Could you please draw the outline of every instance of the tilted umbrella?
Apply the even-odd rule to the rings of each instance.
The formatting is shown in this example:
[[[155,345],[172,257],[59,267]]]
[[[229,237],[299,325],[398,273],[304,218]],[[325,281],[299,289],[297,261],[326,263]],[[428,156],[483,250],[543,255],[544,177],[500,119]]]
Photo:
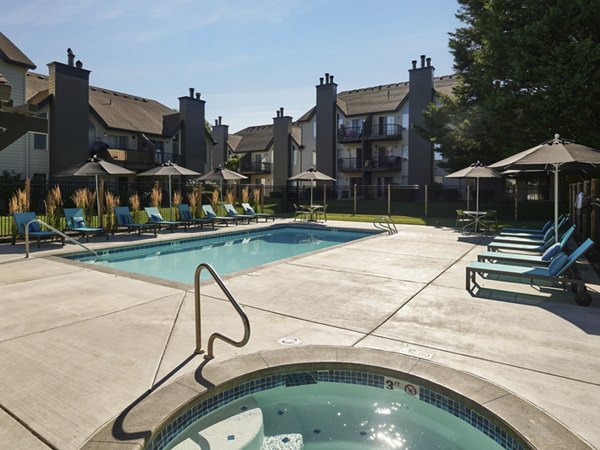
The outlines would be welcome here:
[[[203,181],[219,181],[220,188],[221,194],[221,203],[222,201],[222,181],[233,181],[243,179],[249,178],[237,172],[228,169],[221,166],[219,166],[199,178]]]
[[[555,241],[558,242],[558,196],[559,170],[583,168],[587,165],[600,166],[600,151],[596,149],[578,144],[561,138],[557,133],[553,139],[544,142],[534,147],[511,156],[488,166],[494,168],[507,168],[514,169],[521,168],[530,170],[533,169],[554,171],[554,205],[555,227]]]
[[[178,165],[167,160],[167,162],[148,170],[138,174],[138,176],[168,176],[169,192],[169,206],[171,215],[171,219],[173,217],[172,210],[172,192],[171,176],[197,176],[202,174]]]
[[[446,178],[476,178],[476,212],[479,213],[479,182],[480,178],[501,178],[501,176],[498,172],[494,170],[489,168],[483,164],[478,161],[465,168],[453,173],[446,175]]]
[[[82,176],[94,176],[95,178],[96,195],[98,215],[100,215],[100,200],[98,186],[98,175],[134,175],[134,172],[112,163],[106,161],[94,155],[85,161],[77,165],[62,171],[54,176],[58,177]]]
[[[293,176],[287,179],[292,181],[294,180],[311,181],[310,195],[311,209],[313,206],[313,185],[312,181],[335,181],[335,179],[321,172],[320,172],[313,168],[311,168],[297,175]]]

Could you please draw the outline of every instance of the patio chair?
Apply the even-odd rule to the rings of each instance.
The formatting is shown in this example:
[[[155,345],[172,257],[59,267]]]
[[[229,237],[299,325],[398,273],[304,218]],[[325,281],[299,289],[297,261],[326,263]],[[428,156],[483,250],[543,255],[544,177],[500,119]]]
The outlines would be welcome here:
[[[215,221],[207,217],[201,218],[197,218],[193,217],[190,208],[188,204],[182,204],[184,203],[178,205],[178,209],[180,220],[184,221],[189,225],[200,225],[202,230],[205,224],[211,225],[214,230],[215,226]]]
[[[456,231],[465,229],[463,228],[471,223],[472,223],[472,219],[468,218],[464,212],[464,210],[458,209],[456,211],[457,216],[456,217],[455,229]]]
[[[239,220],[247,220],[248,225],[249,224],[251,220],[255,220],[258,224],[258,218],[254,216],[250,215],[243,214],[239,214],[233,205],[234,204],[225,203],[223,205],[229,217],[231,217],[235,218]]]
[[[83,212],[81,208],[64,208],[64,214],[66,219],[67,229],[71,231],[74,231],[80,234],[89,242],[89,235],[93,236],[102,234],[106,234],[106,239],[109,240],[109,236],[108,229],[101,227],[90,227],[86,224]]]
[[[274,214],[262,213],[258,213],[253,209],[249,203],[241,203],[242,206],[246,215],[249,215],[254,217],[258,219],[259,218],[264,218],[266,223],[269,219],[275,220],[275,216]]]
[[[492,230],[497,231],[498,227],[498,222],[497,211],[495,210],[488,210],[485,215],[481,218],[480,223],[483,227],[487,227],[488,231]]]
[[[295,210],[294,220],[295,222],[298,218],[300,221],[307,220],[309,219],[310,213],[308,210],[293,203]]]
[[[155,237],[157,235],[157,231],[158,225],[151,223],[135,223],[128,207],[115,207],[115,215],[117,222],[115,225],[115,229],[124,228],[129,232],[133,231],[137,231],[140,237],[143,231],[153,231]]]
[[[173,232],[178,226],[183,225],[186,232],[187,228],[187,223],[183,221],[168,221],[163,218],[159,211],[157,207],[145,207],[145,212],[147,213],[150,223],[156,225],[159,229],[164,228],[168,228]]]
[[[562,252],[556,256],[548,267],[532,267],[503,264],[496,264],[484,262],[471,262],[466,269],[466,290],[474,296],[473,289],[479,286],[476,281],[476,274],[485,279],[491,275],[504,277],[500,281],[513,283],[525,280],[532,284],[540,285],[539,282],[550,282],[554,285],[559,285],[565,289],[569,285],[575,294],[574,299],[576,303],[582,306],[588,306],[591,302],[591,296],[588,292],[584,282],[577,272],[574,266],[575,261],[589,250],[595,243],[590,239],[588,239],[568,256]]]
[[[42,238],[48,238],[52,239],[57,236],[61,239],[61,242],[64,247],[65,241],[64,236],[61,235],[51,230],[43,230],[39,222],[31,222],[37,219],[35,212],[24,212],[22,213],[14,213],[13,216],[17,226],[17,234],[13,236],[12,243],[14,245],[20,236],[25,237],[26,227],[28,227],[28,231],[27,233],[30,238],[35,238],[37,242],[37,247],[40,248],[40,242]]]
[[[542,244],[537,244],[518,242],[514,242],[493,241],[488,244],[487,249],[489,251],[519,251],[539,253],[539,254],[543,253],[555,243],[553,230],[552,229],[548,232],[551,237]],[[575,226],[572,226],[564,233],[561,239],[566,239],[566,242],[571,237],[575,230]]]
[[[223,216],[218,216],[215,212],[210,204],[202,205],[203,210],[205,214],[205,216],[211,219],[217,223],[225,224],[227,226],[231,223],[237,224],[238,219],[233,217]]]

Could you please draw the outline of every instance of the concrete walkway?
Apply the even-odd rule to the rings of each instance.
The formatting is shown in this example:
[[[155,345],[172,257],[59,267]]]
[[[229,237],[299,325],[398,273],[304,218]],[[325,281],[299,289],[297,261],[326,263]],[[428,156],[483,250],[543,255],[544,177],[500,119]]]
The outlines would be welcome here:
[[[217,342],[215,351],[218,360],[262,350],[282,348],[281,338],[298,338],[300,345],[340,345],[381,349],[422,358],[479,376],[516,394],[550,414],[596,448],[600,446],[600,282],[587,264],[580,264],[593,298],[591,307],[576,306],[570,292],[486,280],[475,298],[464,289],[465,267],[483,249],[487,238],[464,236],[449,229],[418,226],[399,226],[399,234],[372,238],[254,269],[251,273],[228,277],[226,283],[249,316],[253,333],[248,345],[240,350]],[[193,286],[96,271],[86,266],[66,262],[50,255],[76,251],[75,246],[42,245],[29,260],[23,259],[23,245],[12,246],[0,244],[0,448],[75,449],[157,381],[189,357],[194,349]],[[243,334],[240,322],[216,285],[202,286],[204,337],[217,330],[238,339]],[[139,238],[118,235],[109,242],[95,238],[92,247],[117,246]],[[186,232],[144,238],[143,243],[193,235]],[[354,224],[328,221],[328,226],[373,228],[371,224]],[[194,357],[176,375],[195,369],[203,359]],[[217,233],[254,228],[262,224],[218,229]]]

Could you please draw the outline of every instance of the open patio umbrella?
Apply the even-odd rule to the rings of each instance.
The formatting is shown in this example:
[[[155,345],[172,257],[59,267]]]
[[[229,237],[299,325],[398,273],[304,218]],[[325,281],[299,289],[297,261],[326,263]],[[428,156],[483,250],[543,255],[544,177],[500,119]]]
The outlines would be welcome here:
[[[445,176],[448,178],[476,178],[476,212],[479,213],[479,182],[480,178],[501,178],[501,176],[498,172],[494,170],[489,168],[483,164],[478,161],[465,168]]]
[[[83,162],[70,168],[66,169],[55,175],[56,177],[83,176],[89,177],[94,175],[95,181],[97,206],[98,214],[100,214],[100,201],[98,183],[98,175],[134,175],[134,172],[112,163],[106,161],[94,155]]]
[[[221,166],[219,166],[199,178],[203,181],[219,181],[221,200],[222,203],[222,181],[233,181],[243,179],[247,179],[248,177],[234,171],[228,169]]]
[[[146,171],[139,173],[138,176],[168,176],[169,194],[169,206],[170,210],[171,218],[173,217],[172,204],[172,189],[171,176],[197,176],[202,174],[178,165],[167,160],[167,162]]]
[[[335,179],[321,172],[320,172],[313,168],[311,168],[297,175],[288,178],[288,180],[294,180],[311,181],[310,192],[310,197],[311,209],[313,206],[313,185],[312,181],[335,181]]]
[[[489,167],[496,168],[502,168],[534,170],[546,170],[554,172],[554,205],[555,227],[555,241],[558,242],[558,196],[559,174],[559,170],[582,168],[589,165],[600,167],[600,151],[596,149],[578,144],[561,138],[557,133],[554,138],[529,149],[516,154],[490,165]]]

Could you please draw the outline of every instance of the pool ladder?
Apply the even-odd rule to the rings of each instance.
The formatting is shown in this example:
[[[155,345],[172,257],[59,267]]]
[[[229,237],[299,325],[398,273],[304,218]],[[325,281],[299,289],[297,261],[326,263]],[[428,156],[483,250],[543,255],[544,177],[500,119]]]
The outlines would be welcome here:
[[[248,343],[250,336],[250,327],[249,320],[234,297],[224,284],[222,280],[210,264],[202,263],[196,267],[194,278],[195,292],[195,317],[196,339],[196,346],[195,353],[200,354],[204,353],[201,342],[201,306],[200,283],[200,277],[202,270],[206,269],[209,273],[233,306],[240,317],[244,327],[244,336],[240,341],[236,341],[220,333],[216,332],[209,336],[207,348],[207,352],[204,358],[208,360],[214,358],[214,340],[219,339],[235,347],[242,347]]]
[[[381,216],[374,220],[373,224],[376,229],[386,231],[390,235],[397,234],[397,230],[396,225],[393,221],[389,216]]]

